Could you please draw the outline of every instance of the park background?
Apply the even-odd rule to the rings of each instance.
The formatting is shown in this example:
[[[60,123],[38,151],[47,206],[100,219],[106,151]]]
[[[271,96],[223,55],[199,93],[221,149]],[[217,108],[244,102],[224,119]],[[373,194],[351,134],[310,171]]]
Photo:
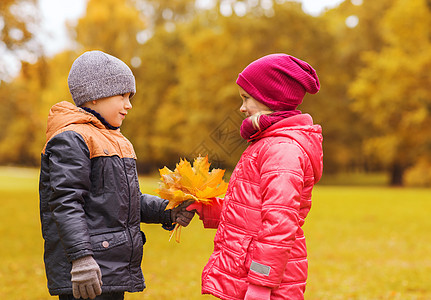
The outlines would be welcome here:
[[[346,0],[316,16],[305,13],[300,3],[280,0],[215,0],[204,6],[193,0],[88,0],[84,15],[67,25],[71,46],[55,54],[48,54],[36,36],[41,29],[41,16],[36,0],[1,0],[0,8],[0,166],[0,242],[0,298],[5,299],[51,299],[47,292],[42,261],[43,244],[38,217],[38,169],[41,150],[45,142],[46,119],[51,105],[63,100],[71,101],[67,86],[67,76],[73,60],[86,50],[100,49],[118,57],[129,65],[136,76],[137,92],[132,101],[133,108],[121,130],[133,143],[137,154],[142,191],[153,194],[157,186],[157,170],[165,165],[174,168],[180,157],[191,159],[199,154],[208,155],[213,167],[226,169],[226,180],[247,145],[240,137],[238,131],[242,118],[238,111],[241,102],[235,84],[236,76],[248,63],[266,54],[281,52],[290,54],[309,62],[317,71],[323,88],[317,95],[306,96],[300,109],[322,125],[324,134],[324,177],[314,190],[313,207],[306,224],[310,256],[310,276],[305,299],[431,299],[431,259],[431,222],[427,213],[431,210],[431,76],[431,0]],[[127,295],[127,299],[210,299],[199,295],[200,273],[211,252],[214,231],[202,229],[198,219],[183,231],[182,243],[171,242],[160,227],[143,225],[149,239],[143,263],[148,288],[143,294]],[[13,57],[20,65],[19,72],[13,74],[7,66],[6,58]]]

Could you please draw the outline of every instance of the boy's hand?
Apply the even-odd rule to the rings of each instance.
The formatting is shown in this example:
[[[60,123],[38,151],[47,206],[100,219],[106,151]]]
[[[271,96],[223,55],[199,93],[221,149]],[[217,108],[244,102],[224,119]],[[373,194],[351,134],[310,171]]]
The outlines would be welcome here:
[[[192,219],[194,215],[194,212],[187,211],[187,207],[194,202],[193,200],[189,200],[182,203],[176,207],[171,210],[171,215],[172,221],[184,227],[188,226]]]
[[[102,293],[102,289],[101,272],[99,267],[97,263],[91,255],[89,255],[78,259],[72,262],[72,268],[71,273],[72,277],[71,281],[72,281],[73,296],[77,299],[81,298],[86,299],[88,298],[93,299]]]

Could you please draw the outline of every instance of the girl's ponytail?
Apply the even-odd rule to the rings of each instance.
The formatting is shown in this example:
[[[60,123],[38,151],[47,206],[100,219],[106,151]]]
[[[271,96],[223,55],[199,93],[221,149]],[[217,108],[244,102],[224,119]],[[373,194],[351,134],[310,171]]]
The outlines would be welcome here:
[[[261,130],[260,119],[261,116],[264,115],[269,115],[274,112],[272,111],[261,111],[249,117],[254,129],[255,129],[259,131]]]

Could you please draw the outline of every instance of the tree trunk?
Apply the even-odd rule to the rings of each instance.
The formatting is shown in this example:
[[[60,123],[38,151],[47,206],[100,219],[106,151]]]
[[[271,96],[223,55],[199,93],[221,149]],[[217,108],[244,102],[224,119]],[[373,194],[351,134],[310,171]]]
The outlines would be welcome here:
[[[404,173],[405,169],[401,164],[395,163],[394,163],[391,168],[390,173],[391,171],[391,176],[390,185],[393,186],[403,186]]]

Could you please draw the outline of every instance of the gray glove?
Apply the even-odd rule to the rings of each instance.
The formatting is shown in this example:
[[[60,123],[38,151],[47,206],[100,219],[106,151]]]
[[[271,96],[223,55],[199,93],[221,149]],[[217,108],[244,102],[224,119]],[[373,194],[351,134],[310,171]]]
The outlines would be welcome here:
[[[172,221],[184,227],[188,226],[194,216],[195,211],[187,211],[186,208],[194,202],[193,200],[189,200],[182,203],[176,207],[171,210],[171,217]]]
[[[100,268],[97,263],[91,255],[89,255],[78,259],[72,262],[72,268],[71,273],[72,277],[71,281],[72,281],[73,296],[78,299],[82,297],[84,299],[88,298],[93,299],[98,295],[102,293],[101,285],[102,285]]]

